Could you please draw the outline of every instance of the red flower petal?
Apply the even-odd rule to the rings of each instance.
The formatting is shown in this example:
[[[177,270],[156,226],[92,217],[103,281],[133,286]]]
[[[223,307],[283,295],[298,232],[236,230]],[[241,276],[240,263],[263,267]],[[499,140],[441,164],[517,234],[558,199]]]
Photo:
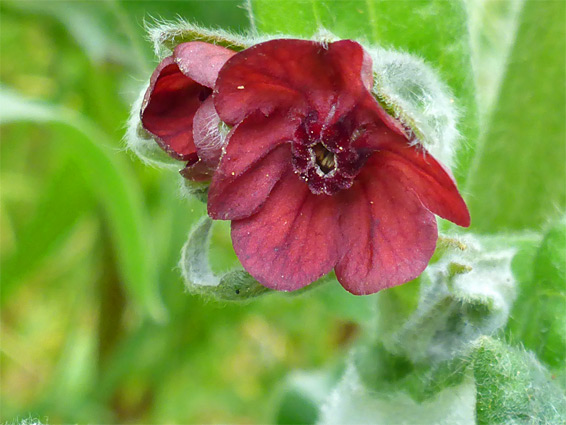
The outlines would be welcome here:
[[[274,187],[284,173],[293,168],[288,162],[290,151],[290,145],[281,145],[238,175],[218,178],[218,173],[214,174],[212,183],[209,190],[208,207],[208,213],[211,218],[225,220],[236,220],[248,217],[255,213],[265,202]]]
[[[215,91],[215,105],[222,120],[232,125],[238,123],[254,110],[261,110],[266,116],[278,108],[304,114],[307,104],[322,116],[340,117],[344,111],[350,110],[358,98],[372,83],[371,60],[359,44],[349,40],[344,40],[329,44],[326,48],[320,43],[303,40],[278,39],[256,45],[239,53],[230,59],[220,71]]]
[[[470,215],[466,205],[459,192],[455,181],[449,170],[440,163],[423,148],[419,145],[411,145],[402,132],[401,128],[392,117],[386,115],[383,119],[387,119],[386,126],[372,130],[355,141],[355,146],[359,149],[368,149],[380,151],[384,161],[393,167],[391,171],[409,187],[415,191],[422,202],[430,211],[465,228],[470,225]]]
[[[184,75],[175,63],[173,57],[167,57],[161,62],[152,75],[149,88],[146,92],[140,116],[144,128],[156,136],[156,141],[173,157],[180,160],[187,160],[195,151],[192,132],[194,115],[204,99],[210,94],[211,90],[202,86]]]
[[[213,89],[219,72],[219,71],[228,59],[233,56],[236,52],[226,48],[205,42],[194,41],[180,44],[175,48],[174,53],[175,60],[181,72],[203,86]]]
[[[413,190],[427,209],[443,218],[447,219],[460,226],[466,227],[470,226],[470,215],[466,205],[458,190],[456,183],[450,172],[431,155],[422,148],[396,143],[391,143],[382,146],[382,151],[378,153],[380,160],[384,167],[389,167],[390,172],[407,187]]]
[[[261,209],[258,213],[246,219],[232,221],[232,239],[235,251],[244,268],[263,285],[273,289],[291,291],[305,286],[329,272],[336,263],[338,256],[336,203],[334,197],[313,195],[305,184],[290,170],[274,189]]]
[[[403,145],[408,144],[408,139],[401,124],[388,114],[375,99],[371,93],[367,92],[360,100],[357,106],[352,113],[352,119],[354,126],[360,133],[352,143],[352,147],[361,150],[379,150],[383,144],[393,144],[398,143]]]
[[[259,113],[255,113],[250,116],[232,130],[225,152],[214,175],[209,191],[208,210],[210,216],[215,219],[238,219],[250,216],[261,206],[275,184],[286,169],[291,167],[291,159],[290,146],[276,148],[290,140],[299,122],[288,121],[285,116],[277,115],[266,117]]]
[[[401,284],[417,277],[426,267],[435,249],[437,234],[436,221],[433,214],[424,208],[413,192],[391,176],[389,167],[385,167],[378,157],[379,153],[372,156],[361,173],[358,180],[351,189],[340,193],[341,207],[340,227],[342,231],[343,239],[344,255],[336,267],[336,276],[345,289],[356,295],[371,294],[385,288]]]
[[[369,120],[373,120],[374,126],[378,127],[380,131],[378,134],[380,139],[377,141],[382,141],[385,134],[387,134],[387,140],[393,140],[396,136],[400,136],[405,142],[407,139],[403,125],[397,120],[392,117],[376,100],[369,92],[360,103],[357,113],[360,117],[357,121],[364,122],[369,122]],[[359,142],[355,144],[358,147],[364,147],[362,143]],[[375,137],[371,143],[376,143]]]
[[[220,119],[214,107],[214,103],[212,97],[208,97],[202,104],[195,114],[193,121],[193,134],[194,142],[198,156],[207,164],[214,168],[216,167],[222,153],[223,139],[219,131]]]

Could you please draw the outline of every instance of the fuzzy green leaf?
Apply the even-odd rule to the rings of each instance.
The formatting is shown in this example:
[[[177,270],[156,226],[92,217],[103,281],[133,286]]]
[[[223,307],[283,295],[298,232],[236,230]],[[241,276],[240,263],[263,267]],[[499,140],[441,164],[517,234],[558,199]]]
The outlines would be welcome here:
[[[335,396],[327,398],[327,404],[323,409],[323,418],[327,417],[326,423],[334,423],[335,416],[345,421],[346,414],[362,417],[362,423],[380,423],[378,418],[388,411],[384,400],[397,403],[398,411],[404,416],[417,411],[423,417],[414,417],[408,420],[403,416],[391,419],[391,423],[401,422],[401,417],[409,423],[435,424],[456,423],[460,418],[449,416],[455,411],[468,411],[467,420],[477,419],[477,424],[561,424],[566,414],[566,397],[550,375],[531,353],[510,346],[498,340],[484,336],[474,341],[465,352],[451,360],[434,366],[412,367],[406,358],[391,354],[378,344],[361,351],[354,358],[356,371],[347,371],[342,382],[334,391]],[[459,398],[451,399],[451,410],[443,411],[439,401],[448,395],[462,392]],[[400,410],[399,394],[411,394],[413,407],[405,406]],[[437,405],[436,420],[427,419],[427,406]],[[370,414],[377,418],[370,422]],[[333,414],[329,417],[325,409]]]
[[[520,349],[510,347],[499,341],[486,337],[482,337],[477,341],[472,356],[473,372],[477,388],[477,419],[479,425],[508,424],[546,424],[551,425],[563,423],[566,416],[566,396],[552,380],[548,373],[532,355]]]
[[[547,232],[532,262],[529,264],[533,269],[532,275],[521,282],[520,294],[514,306],[508,328],[509,334],[513,340],[523,343],[526,348],[536,353],[542,361],[554,369],[566,369],[565,361],[566,355],[566,220],[563,220]]]
[[[566,207],[566,168],[563,161],[566,156],[566,93],[564,89],[566,78],[566,26],[564,22],[566,3],[559,1],[548,1],[542,2],[527,0],[522,10],[515,42],[512,48],[498,98],[493,108],[493,113],[486,121],[486,129],[483,133],[469,172],[467,191],[472,194],[469,204],[472,216],[472,225],[479,231],[495,231],[503,229],[513,229],[540,228],[552,216]]]

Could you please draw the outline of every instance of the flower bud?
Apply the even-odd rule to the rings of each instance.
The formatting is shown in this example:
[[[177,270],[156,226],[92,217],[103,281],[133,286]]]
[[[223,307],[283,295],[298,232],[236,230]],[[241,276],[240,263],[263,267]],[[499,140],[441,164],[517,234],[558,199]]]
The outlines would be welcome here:
[[[163,168],[179,169],[179,162],[170,156],[156,143],[154,138],[148,131],[143,128],[140,118],[140,112],[144,97],[148,86],[144,86],[135,102],[133,103],[127,125],[125,140],[127,148],[139,157],[145,163],[152,166]]]
[[[457,248],[448,252],[437,262],[429,266],[421,278],[418,299],[415,309],[394,319],[387,314],[383,315],[378,326],[383,330],[379,333],[386,348],[393,353],[407,356],[413,362],[431,361],[436,362],[450,359],[457,353],[463,350],[468,343],[482,335],[488,335],[505,325],[514,299],[516,282],[511,270],[511,261],[515,253],[515,249],[501,246],[489,248],[481,239],[468,236],[460,242],[466,247],[463,251]],[[386,291],[381,297],[379,303],[386,309],[391,297]],[[402,324],[392,329],[391,323],[397,321]]]

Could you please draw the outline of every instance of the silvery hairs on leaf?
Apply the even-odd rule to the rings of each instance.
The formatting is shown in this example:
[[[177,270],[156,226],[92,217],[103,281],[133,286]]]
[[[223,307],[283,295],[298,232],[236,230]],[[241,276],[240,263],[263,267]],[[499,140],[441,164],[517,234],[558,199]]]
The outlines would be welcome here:
[[[372,57],[374,73],[374,84],[373,93],[389,113],[414,132],[415,139],[410,141],[415,144],[419,143],[429,151],[432,155],[449,168],[453,166],[453,158],[459,136],[457,128],[457,121],[458,115],[453,96],[448,88],[441,80],[436,72],[420,58],[410,54],[378,47],[365,47]]]
[[[498,248],[487,248],[480,238],[468,236],[460,239],[466,250],[456,249],[448,253],[438,262],[429,266],[421,278],[420,294],[417,308],[410,316],[404,319],[404,323],[392,333],[382,333],[383,343],[391,352],[406,356],[415,363],[424,362],[438,362],[448,360],[464,350],[470,342],[483,335],[490,335],[505,325],[509,316],[509,312],[516,295],[516,281],[511,270],[511,262],[516,252],[515,248],[508,248],[508,243],[502,240]],[[380,326],[385,329],[388,318],[380,318]]]
[[[317,425],[365,424],[370,425],[409,424],[464,425],[475,425],[476,389],[471,374],[466,375],[461,384],[441,390],[433,397],[421,403],[414,400],[404,391],[399,391],[384,396],[368,389],[363,383],[354,365],[350,361],[341,380],[332,391],[322,405]]]
[[[483,424],[529,424],[552,425],[565,423],[566,413],[566,396],[554,378],[540,363],[535,356],[519,347],[510,346],[501,341],[485,336],[473,342],[468,359],[471,364],[477,389],[477,399],[476,412],[478,423]]]
[[[211,269],[208,256],[209,256],[210,234],[212,226],[212,220],[206,215],[196,224],[190,233],[188,239],[183,248],[181,254],[180,266],[186,287],[189,292],[225,301],[239,301],[249,299],[268,293],[269,289],[261,285],[244,270],[233,270],[220,275],[215,274]]]

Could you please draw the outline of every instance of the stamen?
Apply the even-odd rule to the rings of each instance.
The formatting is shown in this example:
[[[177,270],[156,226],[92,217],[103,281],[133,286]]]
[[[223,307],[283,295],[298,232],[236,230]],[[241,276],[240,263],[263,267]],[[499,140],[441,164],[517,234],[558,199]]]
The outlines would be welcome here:
[[[335,169],[335,157],[334,153],[330,152],[323,144],[317,143],[313,148],[313,152],[315,153],[316,163],[324,174],[328,174]]]

